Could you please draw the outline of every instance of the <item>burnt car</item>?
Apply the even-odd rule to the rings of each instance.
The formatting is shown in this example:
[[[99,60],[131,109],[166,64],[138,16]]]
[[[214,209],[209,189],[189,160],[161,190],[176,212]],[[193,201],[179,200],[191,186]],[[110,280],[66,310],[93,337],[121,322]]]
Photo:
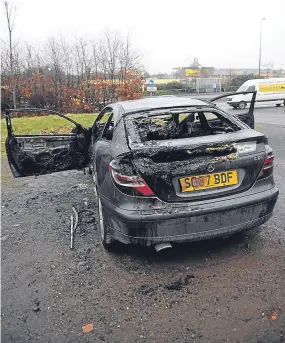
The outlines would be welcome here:
[[[75,128],[71,134],[45,135],[14,135],[11,121],[13,113],[20,110],[7,110],[6,115],[8,133],[6,147],[9,164],[15,177],[37,175],[90,166],[93,172],[94,188],[98,205],[99,228],[103,245],[108,248],[116,241],[160,248],[170,246],[174,242],[185,242],[205,239],[232,234],[239,231],[254,228],[264,223],[271,217],[279,192],[274,182],[273,173],[274,154],[265,135],[249,127],[253,122],[253,102],[249,113],[239,118],[226,113],[210,102],[183,97],[154,97],[145,99],[121,102],[109,105],[102,110],[91,128],[85,128],[64,115],[57,113],[61,117],[73,122]]]

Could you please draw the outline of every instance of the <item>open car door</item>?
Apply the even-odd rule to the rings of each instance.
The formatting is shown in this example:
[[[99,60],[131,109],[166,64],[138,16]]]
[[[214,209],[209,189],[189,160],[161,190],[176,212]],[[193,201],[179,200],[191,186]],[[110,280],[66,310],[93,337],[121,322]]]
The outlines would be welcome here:
[[[254,108],[256,97],[256,91],[250,91],[248,92],[239,92],[227,93],[223,95],[218,96],[210,100],[212,103],[219,99],[233,95],[243,94],[252,94],[252,98],[250,104],[250,106],[248,112],[233,114],[231,112],[231,115],[233,115],[237,117],[242,121],[247,124],[250,128],[254,129]]]
[[[79,169],[83,168],[87,165],[89,158],[90,130],[85,128],[73,120],[60,113],[54,111],[43,109],[7,109],[5,112],[8,135],[6,141],[6,151],[10,168],[14,177],[20,177],[45,174],[73,169]],[[59,118],[60,117],[65,127],[55,134],[50,134],[43,131],[39,134],[14,134],[12,124],[12,117],[14,112],[26,112],[39,113],[46,112]]]

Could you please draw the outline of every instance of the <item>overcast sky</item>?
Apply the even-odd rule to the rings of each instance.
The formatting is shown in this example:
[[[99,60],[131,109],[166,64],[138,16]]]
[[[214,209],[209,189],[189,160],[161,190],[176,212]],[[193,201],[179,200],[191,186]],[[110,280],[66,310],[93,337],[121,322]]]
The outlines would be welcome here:
[[[70,40],[75,36],[84,36],[89,39],[98,37],[106,27],[119,31],[123,34],[130,32],[131,40],[135,48],[139,50],[142,56],[142,62],[149,72],[171,72],[173,67],[189,65],[196,56],[203,66],[209,66],[231,68],[258,68],[260,19],[266,17],[263,23],[263,38],[262,65],[273,63],[275,68],[285,67],[285,0],[202,0],[198,1],[184,0],[145,0],[141,1],[125,0],[14,0],[17,9],[15,37],[34,44],[41,45],[44,40],[51,36],[63,35]],[[1,36],[7,33],[4,20],[4,5],[2,11],[0,21]]]

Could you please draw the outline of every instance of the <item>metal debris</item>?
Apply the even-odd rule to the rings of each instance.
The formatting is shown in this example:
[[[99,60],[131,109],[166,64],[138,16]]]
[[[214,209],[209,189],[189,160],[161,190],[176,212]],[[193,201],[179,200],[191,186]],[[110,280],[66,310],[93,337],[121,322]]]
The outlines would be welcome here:
[[[78,223],[78,214],[74,207],[72,207],[72,209],[74,213],[75,219],[75,223],[74,220],[73,215],[71,215],[71,234],[70,249],[73,249],[74,245],[74,234],[76,230]]]
[[[78,214],[75,208],[73,206],[72,209],[75,215],[75,219],[74,232],[76,230],[78,223]]]
[[[70,245],[70,249],[73,249],[73,241],[74,237],[73,222],[73,215],[71,215],[71,238]]]

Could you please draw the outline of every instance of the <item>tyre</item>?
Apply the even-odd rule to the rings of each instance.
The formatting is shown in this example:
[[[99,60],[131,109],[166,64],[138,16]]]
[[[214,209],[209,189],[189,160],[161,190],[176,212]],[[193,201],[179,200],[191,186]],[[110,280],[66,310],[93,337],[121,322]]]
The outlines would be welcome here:
[[[100,233],[100,236],[102,244],[105,249],[109,250],[112,248],[113,244],[113,240],[110,233],[109,234],[108,229],[104,222],[104,218],[102,205],[101,202],[99,194],[97,198],[98,199],[97,203],[98,211],[98,225]]]
[[[239,102],[238,107],[240,109],[245,109],[247,105],[248,104],[244,101],[240,101],[242,102]]]
[[[280,104],[276,104],[276,107],[280,107],[282,105]]]

